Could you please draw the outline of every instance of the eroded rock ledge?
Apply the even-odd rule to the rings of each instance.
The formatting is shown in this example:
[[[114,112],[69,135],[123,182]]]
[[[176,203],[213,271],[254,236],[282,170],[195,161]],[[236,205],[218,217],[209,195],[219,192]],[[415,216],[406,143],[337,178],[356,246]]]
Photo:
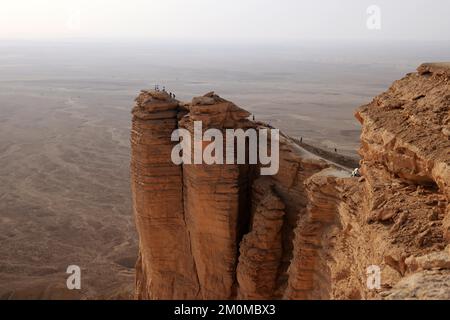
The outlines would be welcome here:
[[[248,120],[249,113],[211,92],[188,103],[180,103],[164,92],[142,91],[137,99],[133,114],[131,175],[134,211],[140,239],[140,255],[136,267],[136,298],[141,299],[347,299],[450,298],[450,258],[450,151],[450,64],[423,64],[418,70],[395,82],[389,90],[357,110],[356,117],[362,124],[361,147],[361,177],[351,177],[349,168],[343,168],[300,147],[286,135],[280,138],[280,169],[276,176],[259,176],[258,165],[173,165],[170,153],[175,143],[171,141],[172,130],[184,128],[192,132],[194,121],[203,121],[203,130],[214,128],[222,131],[228,128],[266,128],[265,124]],[[368,288],[368,266],[379,266],[381,284],[379,288]]]

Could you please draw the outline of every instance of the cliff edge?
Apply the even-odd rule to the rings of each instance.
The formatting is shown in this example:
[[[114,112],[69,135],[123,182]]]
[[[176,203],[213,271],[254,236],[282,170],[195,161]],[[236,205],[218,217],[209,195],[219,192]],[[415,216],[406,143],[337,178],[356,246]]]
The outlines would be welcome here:
[[[450,299],[450,150],[450,63],[423,64],[418,70],[393,83],[390,89],[358,109],[355,116],[362,124],[360,177],[352,176],[349,169],[302,148],[295,140],[283,135],[279,136],[279,169],[276,175],[260,175],[261,163],[239,164],[174,164],[171,157],[177,141],[172,141],[174,130],[181,129],[195,135],[195,122],[202,121],[201,133],[213,129],[225,135],[227,129],[274,130],[263,123],[249,120],[249,113],[212,92],[183,104],[164,91],[145,90],[138,96],[133,112],[131,139],[132,152],[131,165],[133,208],[140,239],[140,252],[136,267],[136,298],[141,299],[418,299]],[[208,148],[209,143],[203,143],[201,149]]]

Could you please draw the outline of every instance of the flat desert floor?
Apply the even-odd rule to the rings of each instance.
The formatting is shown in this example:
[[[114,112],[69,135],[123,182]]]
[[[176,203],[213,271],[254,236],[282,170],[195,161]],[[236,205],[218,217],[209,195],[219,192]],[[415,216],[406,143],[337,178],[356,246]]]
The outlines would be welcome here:
[[[0,299],[118,299],[131,297],[134,283],[134,265],[137,255],[138,241],[132,216],[129,180],[129,129],[133,100],[140,90],[158,83],[174,93],[182,100],[214,90],[223,97],[252,112],[258,120],[266,121],[288,134],[325,149],[336,149],[343,154],[356,154],[359,138],[359,125],[353,116],[355,109],[389,87],[391,82],[412,71],[423,59],[438,60],[440,48],[435,48],[433,55],[419,50],[405,59],[402,49],[396,47],[386,53],[383,48],[311,47],[241,48],[167,45],[163,47],[132,44],[60,43],[37,44],[20,42],[0,44]],[[68,265],[79,265],[82,271],[82,290],[70,292],[66,287]]]

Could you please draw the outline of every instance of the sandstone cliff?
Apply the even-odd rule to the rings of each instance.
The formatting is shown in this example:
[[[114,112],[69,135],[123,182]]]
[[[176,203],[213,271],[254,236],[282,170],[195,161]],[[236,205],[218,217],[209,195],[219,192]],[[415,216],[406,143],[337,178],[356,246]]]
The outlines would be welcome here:
[[[196,297],[199,289],[199,285],[186,224],[183,203],[183,180],[181,168],[172,163],[170,155],[174,144],[170,139],[173,130],[177,129],[178,102],[170,98],[168,94],[143,92],[136,100],[136,105],[133,111],[133,119],[131,137],[132,152],[131,171],[131,176],[134,214],[140,239],[140,253],[136,268],[137,279],[136,288],[136,294],[139,299],[180,299]]]
[[[212,93],[193,99],[191,103],[182,104],[162,91],[143,91],[137,99],[133,114],[131,171],[134,212],[140,239],[140,254],[136,269],[136,295],[138,299],[347,299],[450,298],[450,183],[450,66],[446,64],[423,64],[418,70],[395,82],[389,90],[357,110],[356,117],[362,124],[360,169],[362,177],[350,177],[351,170],[310,152],[285,135],[280,137],[280,161],[278,174],[271,176],[259,176],[258,164],[237,165],[173,164],[171,160],[171,133],[178,127],[194,133],[193,121],[202,121],[204,130],[213,128],[223,132],[228,128],[268,128],[264,124],[248,120],[249,113]],[[369,269],[379,270],[380,285],[368,286]]]

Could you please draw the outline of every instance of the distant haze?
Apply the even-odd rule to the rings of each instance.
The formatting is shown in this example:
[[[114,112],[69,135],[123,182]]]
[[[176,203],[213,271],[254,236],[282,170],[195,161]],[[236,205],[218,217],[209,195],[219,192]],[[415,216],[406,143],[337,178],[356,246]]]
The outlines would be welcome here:
[[[341,1],[329,0],[304,1],[298,0],[126,0],[8,0],[2,2],[0,12],[0,39],[43,39],[80,38],[84,39],[115,38],[128,39],[133,38],[177,40],[184,41],[198,40],[210,42],[258,42],[312,40],[383,40],[450,41],[450,1],[446,0],[345,0]],[[368,17],[367,8],[373,4],[380,8],[381,30],[370,30],[366,24]]]

